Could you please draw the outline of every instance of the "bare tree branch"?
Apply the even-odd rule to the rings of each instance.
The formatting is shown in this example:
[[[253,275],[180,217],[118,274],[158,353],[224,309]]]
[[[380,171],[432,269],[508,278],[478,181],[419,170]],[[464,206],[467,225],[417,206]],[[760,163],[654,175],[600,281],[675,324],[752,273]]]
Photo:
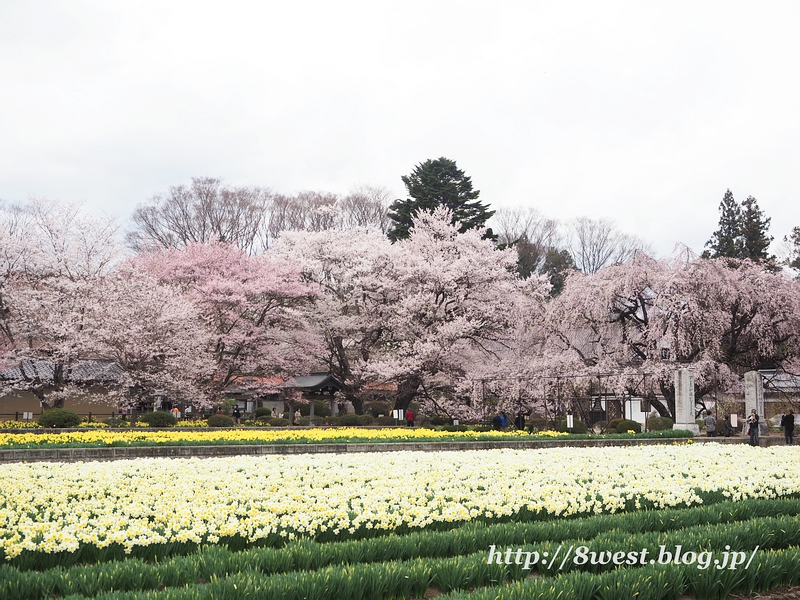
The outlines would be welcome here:
[[[620,232],[613,221],[605,219],[596,220],[585,217],[579,217],[570,222],[567,229],[566,244],[576,266],[585,273],[595,273],[606,266],[623,263],[638,251],[647,254],[652,254],[652,249],[645,241],[638,237]]]
[[[150,201],[137,207],[132,215],[133,229],[127,233],[127,244],[136,251],[149,250],[156,248],[180,248],[191,242],[219,241],[233,244],[253,255],[267,246],[267,212],[272,194],[267,188],[225,187],[220,179],[208,178],[193,178],[190,186],[171,187],[166,194],[154,196]]]

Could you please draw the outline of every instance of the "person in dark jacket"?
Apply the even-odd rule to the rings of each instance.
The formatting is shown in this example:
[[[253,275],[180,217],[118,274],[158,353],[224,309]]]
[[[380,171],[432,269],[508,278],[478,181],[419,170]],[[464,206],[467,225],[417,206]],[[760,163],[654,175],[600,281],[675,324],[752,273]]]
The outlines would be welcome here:
[[[750,437],[749,444],[752,446],[759,446],[759,418],[757,414],[755,409],[752,409],[750,414],[747,420],[749,436]]]
[[[723,433],[725,437],[730,437],[733,431],[730,420],[730,415],[726,415],[723,424]]]
[[[794,414],[791,410],[781,418],[781,425],[784,429],[785,442],[788,446],[793,444],[793,433],[795,422]]]
[[[517,430],[523,431],[525,428],[525,415],[520,411],[515,418],[514,423]]]

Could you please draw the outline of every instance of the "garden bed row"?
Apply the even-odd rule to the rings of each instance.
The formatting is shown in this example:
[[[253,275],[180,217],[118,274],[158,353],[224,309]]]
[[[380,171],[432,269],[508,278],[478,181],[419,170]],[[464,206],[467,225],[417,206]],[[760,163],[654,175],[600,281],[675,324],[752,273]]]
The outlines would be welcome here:
[[[137,558],[68,567],[42,565],[60,559],[56,555],[32,568],[34,555],[22,556],[19,566],[0,565],[0,598],[15,600],[60,596],[76,599],[90,597],[114,599],[279,598],[386,599],[420,597],[432,591],[450,593],[449,598],[576,598],[586,600],[677,599],[686,593],[698,600],[721,598],[732,592],[752,592],[800,582],[795,566],[800,558],[800,532],[796,526],[800,503],[797,499],[726,502],[708,506],[535,522],[471,523],[440,532],[432,531],[385,535],[369,539],[322,543],[302,539],[272,548],[257,547],[234,551],[222,545],[201,547],[192,551],[178,545],[157,557]],[[528,551],[538,557],[552,556],[569,548],[583,548],[571,561],[539,561],[526,565],[515,557],[517,548],[524,559]],[[631,564],[592,559],[610,556],[622,549],[654,557]],[[721,560],[729,561],[732,552],[741,552],[751,560],[734,568],[718,568]],[[664,547],[671,552],[679,546],[685,557],[692,555],[692,562],[664,561]],[[76,553],[75,560],[91,561],[92,555]],[[499,557],[508,548],[514,548],[509,560]],[[491,548],[502,550],[489,560]]]
[[[557,597],[590,600],[717,598],[797,583],[800,552],[800,476],[795,468],[798,448],[749,449],[736,443],[652,445],[656,440],[601,440],[615,444],[643,441],[638,447],[507,450],[464,452],[285,456],[277,460],[244,457],[108,462],[3,464],[0,506],[0,600],[54,597],[71,600],[102,598],[109,600],[228,598],[373,598],[380,600],[441,596],[450,600]]]
[[[547,439],[446,442],[411,442],[336,443],[250,444],[182,445],[158,445],[115,447],[96,447],[9,449],[0,450],[0,463],[47,461],[95,461],[132,459],[136,458],[205,457],[218,457],[244,455],[260,456],[271,455],[384,452],[415,451],[428,452],[503,449],[537,449],[567,447],[615,447],[671,444],[687,440],[678,438],[580,439]],[[748,438],[693,438],[692,442],[734,445],[747,444]],[[762,446],[773,446],[782,444],[783,440],[775,437],[760,439]]]

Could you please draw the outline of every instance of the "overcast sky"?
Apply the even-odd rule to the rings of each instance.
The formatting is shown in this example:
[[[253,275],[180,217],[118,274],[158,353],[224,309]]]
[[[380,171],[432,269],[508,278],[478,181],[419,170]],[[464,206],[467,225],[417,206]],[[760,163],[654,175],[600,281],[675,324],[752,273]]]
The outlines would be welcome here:
[[[359,184],[387,187],[394,197],[405,197],[401,177],[426,159],[444,156],[456,161],[491,206],[532,206],[558,220],[581,216],[614,218],[624,231],[639,234],[665,255],[680,241],[699,251],[717,225],[719,201],[729,187],[739,202],[752,194],[772,220],[771,233],[778,239],[799,224],[800,89],[800,2],[469,2],[465,1],[337,2],[68,1],[2,0],[0,7],[0,199],[20,202],[33,195],[86,203],[91,212],[105,211],[127,219],[137,203],[197,176],[221,177],[231,185],[260,185],[284,193],[316,189],[344,193]]]

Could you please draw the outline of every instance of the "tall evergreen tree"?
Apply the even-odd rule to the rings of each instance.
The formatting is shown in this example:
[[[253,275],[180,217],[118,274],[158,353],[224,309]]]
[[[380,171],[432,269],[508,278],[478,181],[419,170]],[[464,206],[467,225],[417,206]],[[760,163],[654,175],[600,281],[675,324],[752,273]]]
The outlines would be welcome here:
[[[461,222],[460,232],[483,227],[494,212],[478,200],[479,190],[473,190],[471,179],[452,160],[442,157],[435,160],[430,159],[416,166],[411,175],[401,177],[408,191],[409,198],[404,200],[398,199],[390,206],[389,217],[393,222],[393,227],[388,234],[392,241],[408,238],[416,214],[421,211],[430,212],[441,205],[453,211],[453,223]],[[495,238],[489,229],[486,237]]]
[[[719,206],[720,215],[718,230],[714,232],[711,239],[705,244],[709,249],[703,252],[703,258],[716,258],[723,257],[740,259],[744,257],[743,253],[742,226],[742,209],[735,200],[729,188],[725,194]]]
[[[742,246],[742,257],[750,259],[756,262],[768,262],[775,259],[768,254],[768,249],[773,237],[768,235],[771,218],[765,216],[762,210],[758,207],[756,199],[751,195],[742,204],[741,228]]]
[[[566,282],[567,277],[570,272],[578,270],[569,251],[565,249],[559,250],[552,247],[547,250],[542,268],[542,272],[548,276],[549,282],[551,284],[550,295],[552,297],[558,296],[562,291]]]

